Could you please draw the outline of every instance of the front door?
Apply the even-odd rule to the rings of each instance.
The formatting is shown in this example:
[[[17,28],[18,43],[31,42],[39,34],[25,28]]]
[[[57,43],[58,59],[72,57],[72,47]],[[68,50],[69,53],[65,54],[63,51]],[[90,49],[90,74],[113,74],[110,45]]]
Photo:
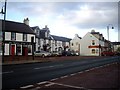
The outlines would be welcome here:
[[[28,54],[28,48],[23,46],[22,50],[22,54],[23,56],[27,56]]]
[[[11,45],[11,55],[14,56],[15,54],[15,45]]]

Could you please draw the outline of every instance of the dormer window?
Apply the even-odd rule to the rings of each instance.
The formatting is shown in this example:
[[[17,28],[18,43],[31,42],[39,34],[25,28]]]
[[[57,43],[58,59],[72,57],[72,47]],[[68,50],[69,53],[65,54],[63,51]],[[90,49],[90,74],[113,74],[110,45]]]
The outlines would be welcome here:
[[[12,32],[11,35],[11,40],[16,40],[16,33]]]
[[[27,41],[27,34],[23,34],[23,41]]]

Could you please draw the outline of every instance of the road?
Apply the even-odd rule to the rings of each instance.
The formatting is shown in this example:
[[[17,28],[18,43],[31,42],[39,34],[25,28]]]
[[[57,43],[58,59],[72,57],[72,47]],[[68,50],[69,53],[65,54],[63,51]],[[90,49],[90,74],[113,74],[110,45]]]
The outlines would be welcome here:
[[[96,67],[110,63],[117,62],[119,61],[119,57],[115,56],[117,57],[112,57],[100,59],[94,59],[76,60],[58,61],[43,63],[24,64],[17,65],[3,66],[2,68],[3,70],[2,77],[3,75],[2,79],[3,81],[2,82],[3,90],[6,89],[15,89],[26,85],[30,85],[36,83],[44,81],[46,81],[63,76],[74,73],[89,69],[95,67]]]

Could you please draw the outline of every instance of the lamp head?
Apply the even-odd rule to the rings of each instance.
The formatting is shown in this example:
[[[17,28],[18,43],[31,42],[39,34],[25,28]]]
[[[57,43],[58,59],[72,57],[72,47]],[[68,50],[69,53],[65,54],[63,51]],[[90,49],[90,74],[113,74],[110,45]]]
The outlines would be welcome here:
[[[114,29],[113,25],[112,28],[113,29]]]

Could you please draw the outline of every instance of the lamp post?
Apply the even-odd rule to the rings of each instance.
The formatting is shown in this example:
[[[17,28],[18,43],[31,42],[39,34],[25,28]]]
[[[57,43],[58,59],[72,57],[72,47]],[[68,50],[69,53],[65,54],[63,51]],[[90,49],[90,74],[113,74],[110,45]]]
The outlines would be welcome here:
[[[111,25],[111,29],[115,29],[114,28],[112,24],[109,24],[107,27],[107,28],[108,40],[109,42],[109,29]]]
[[[112,24],[109,24],[107,27],[108,41],[109,42],[108,46],[109,45],[108,49],[110,50],[111,46],[110,42],[109,41],[109,29],[111,25],[111,29],[115,29],[114,28]]]
[[[2,39],[3,37],[2,44],[2,60],[4,63],[4,54],[5,44],[4,46],[5,42],[5,26],[6,14],[6,10],[7,0],[5,0],[5,4],[2,8],[1,12],[0,13],[3,14],[4,14],[4,19],[2,23]]]

